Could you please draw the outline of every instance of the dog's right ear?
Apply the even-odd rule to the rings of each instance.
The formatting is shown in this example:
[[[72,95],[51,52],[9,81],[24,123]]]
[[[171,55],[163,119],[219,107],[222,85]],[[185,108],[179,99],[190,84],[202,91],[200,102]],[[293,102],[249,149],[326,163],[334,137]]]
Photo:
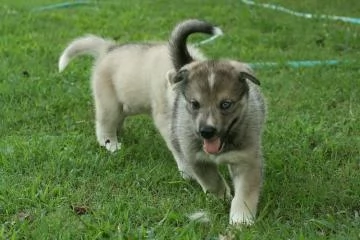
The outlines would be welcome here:
[[[186,81],[187,77],[188,79],[189,71],[187,69],[183,69],[178,72],[172,69],[167,72],[167,79],[171,85],[177,83]]]
[[[254,84],[259,85],[260,85],[260,81],[253,75],[249,73],[245,72],[240,72],[240,80],[245,81],[247,79],[254,83]]]
[[[254,72],[250,66],[248,64],[236,61],[230,61],[230,64],[235,68],[238,73],[239,71],[239,79],[242,81],[246,81],[246,79],[250,80],[252,82],[257,85],[260,85],[260,81],[255,77]]]

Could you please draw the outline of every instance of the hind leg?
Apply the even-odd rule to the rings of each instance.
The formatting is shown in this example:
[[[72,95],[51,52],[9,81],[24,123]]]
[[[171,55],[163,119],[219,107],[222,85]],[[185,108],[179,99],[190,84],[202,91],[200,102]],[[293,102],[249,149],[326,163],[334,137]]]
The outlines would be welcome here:
[[[109,151],[113,152],[120,148],[117,138],[117,131],[121,126],[124,120],[125,116],[122,110],[122,105],[118,101],[115,91],[112,84],[110,80],[106,79],[102,79],[96,76],[93,80],[93,88],[95,104],[96,118],[96,131],[97,139],[100,145],[105,147]]]

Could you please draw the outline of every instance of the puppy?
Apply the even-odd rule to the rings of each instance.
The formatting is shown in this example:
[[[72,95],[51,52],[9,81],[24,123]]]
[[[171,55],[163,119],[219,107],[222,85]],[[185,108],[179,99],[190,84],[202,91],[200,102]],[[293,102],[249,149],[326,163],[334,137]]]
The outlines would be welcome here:
[[[201,60],[193,59],[188,51],[184,42],[179,46],[177,42],[172,42],[171,53],[174,70],[168,73],[168,80],[172,87],[169,91],[174,91],[171,118],[171,140],[173,147],[173,153],[184,175],[194,179],[199,183],[205,192],[210,192],[220,197],[231,197],[230,189],[218,170],[218,164],[227,164],[232,178],[234,190],[234,196],[231,203],[230,224],[252,224],[255,216],[262,182],[262,165],[263,160],[261,142],[261,137],[266,111],[266,106],[259,88],[260,83],[249,66],[243,63],[231,60]]]
[[[96,59],[91,80],[95,103],[96,117],[96,132],[98,143],[110,151],[119,149],[117,131],[121,132],[121,126],[126,116],[142,113],[148,113],[152,115],[154,122],[172,153],[183,177],[196,179],[204,190],[220,197],[231,197],[230,189],[218,171],[217,165],[223,163],[228,164],[234,185],[235,195],[232,201],[230,213],[230,223],[253,223],[260,190],[262,166],[261,135],[265,112],[265,104],[258,87],[259,82],[248,65],[236,61],[226,60],[206,60],[198,50],[185,42],[192,33],[221,34],[220,29],[208,23],[197,20],[187,20],[177,25],[172,32],[169,43],[151,43],[118,45],[112,41],[91,35],[76,39],[65,49],[59,60],[59,70],[63,71],[73,57],[84,54],[92,54]]]
[[[64,71],[71,59],[79,55],[89,54],[94,56],[96,60],[93,68],[91,80],[96,112],[96,132],[97,140],[101,146],[105,146],[107,150],[113,152],[120,148],[117,133],[121,134],[121,127],[125,118],[130,115],[146,113],[151,114],[158,129],[171,151],[173,147],[170,138],[170,129],[172,102],[170,94],[167,90],[169,84],[166,78],[166,73],[173,68],[170,51],[184,51],[184,58],[201,60],[205,57],[195,47],[183,45],[192,33],[221,34],[221,30],[208,23],[197,20],[187,20],[178,24],[172,32],[170,39],[171,45],[167,42],[130,44],[119,45],[112,41],[90,35],[73,40],[63,52],[59,60],[59,72]]]

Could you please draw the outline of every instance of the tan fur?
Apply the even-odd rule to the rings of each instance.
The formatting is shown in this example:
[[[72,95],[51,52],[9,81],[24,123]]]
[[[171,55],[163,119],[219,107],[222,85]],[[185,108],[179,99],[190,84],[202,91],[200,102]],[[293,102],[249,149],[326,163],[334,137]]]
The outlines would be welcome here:
[[[76,39],[64,50],[59,62],[59,70],[62,71],[73,57],[80,54],[90,53],[97,57],[93,69],[91,81],[95,104],[96,116],[96,133],[99,144],[106,147],[109,151],[113,152],[120,148],[118,140],[117,132],[121,134],[121,126],[126,116],[145,113],[152,114],[156,126],[164,138],[170,149],[169,138],[169,114],[171,107],[169,103],[167,94],[171,94],[166,91],[168,84],[166,77],[167,72],[173,68],[170,60],[170,56],[167,43],[141,44],[129,44],[120,46],[116,46],[114,42],[96,36],[91,35]],[[193,56],[199,59],[203,58],[202,54],[194,48],[190,48]]]
[[[221,29],[207,22],[195,19],[188,19],[177,24],[171,33],[168,42],[158,43],[147,43],[118,45],[111,40],[107,40],[97,36],[89,35],[73,40],[64,51],[59,59],[59,72],[63,71],[71,60],[78,55],[92,54],[96,59],[93,69],[91,81],[95,104],[96,116],[96,133],[99,144],[112,152],[120,148],[117,132],[121,134],[121,127],[125,118],[130,115],[145,113],[151,114],[156,125],[170,150],[174,153],[175,149],[171,137],[171,111],[174,100],[174,92],[167,90],[170,84],[166,77],[176,66],[189,59],[201,60],[205,59],[200,51],[186,43],[186,39],[192,34],[199,33],[214,35],[222,35]],[[176,161],[182,173],[182,163],[176,155],[174,155]]]

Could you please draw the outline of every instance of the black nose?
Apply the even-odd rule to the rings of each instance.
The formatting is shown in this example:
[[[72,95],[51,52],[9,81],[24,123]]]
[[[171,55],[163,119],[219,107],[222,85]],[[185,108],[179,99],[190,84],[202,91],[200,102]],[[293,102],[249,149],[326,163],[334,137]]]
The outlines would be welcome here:
[[[200,134],[203,138],[208,139],[213,138],[216,133],[216,129],[214,127],[210,126],[204,126],[200,128]]]

